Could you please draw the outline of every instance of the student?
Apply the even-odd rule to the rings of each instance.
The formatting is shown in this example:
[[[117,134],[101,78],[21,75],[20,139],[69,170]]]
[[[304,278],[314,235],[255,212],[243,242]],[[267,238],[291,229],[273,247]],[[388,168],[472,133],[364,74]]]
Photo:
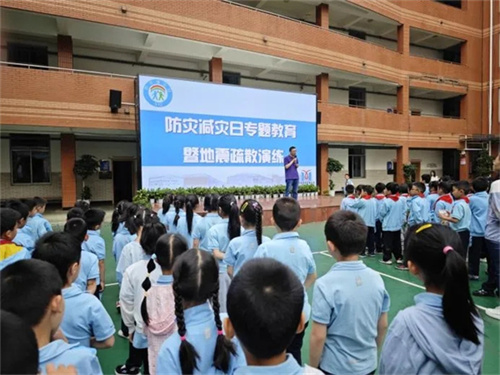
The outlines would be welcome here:
[[[16,244],[23,247],[31,253],[34,249],[35,245],[31,231],[31,229],[26,225],[29,215],[29,210],[27,205],[18,200],[12,200],[7,202],[6,208],[10,208],[18,212],[21,216],[17,223],[17,233],[15,237],[12,241]]]
[[[75,208],[77,208],[81,209],[84,213],[90,209],[90,204],[86,201],[82,200],[78,200],[74,205]]]
[[[78,276],[80,266],[81,244],[78,239],[68,233],[54,232],[47,234],[38,241],[32,258],[47,261],[55,266],[63,282],[62,295],[64,299],[65,309],[61,325],[61,329],[70,344],[78,343],[83,346],[103,349],[110,348],[114,345],[114,337],[115,329],[112,321],[99,299],[88,293],[84,293],[74,282]]]
[[[111,229],[113,237],[114,238],[119,230],[121,230],[124,226],[124,222],[126,219],[126,214],[128,209],[131,205],[131,203],[125,200],[121,200],[117,205],[113,211],[111,221]]]
[[[130,204],[123,215],[121,216],[119,220],[124,225],[118,225],[116,233],[113,239],[113,254],[118,265],[124,247],[128,244],[136,240],[138,227],[137,222],[141,220],[138,214],[144,212],[142,207],[135,204]],[[122,276],[122,272],[117,272],[116,277],[119,284],[121,284]]]
[[[278,232],[271,241],[266,242],[259,246],[255,254],[254,258],[273,258],[283,263],[291,268],[298,277],[306,290],[313,284],[317,277],[315,264],[311,250],[307,242],[299,238],[297,230],[301,224],[300,213],[301,210],[298,202],[289,198],[281,198],[276,201],[273,207],[273,218],[275,226]],[[287,353],[292,354],[299,364],[302,365],[301,354],[301,350],[305,331],[297,334],[287,349]],[[306,293],[304,293],[304,304],[303,309],[305,316],[305,327],[307,327],[311,311],[311,307]]]
[[[84,219],[84,215],[85,215],[84,211],[80,208],[76,207],[72,207],[74,208],[69,209],[66,216],[66,221],[67,221],[74,218],[80,218]]]
[[[195,212],[199,204],[199,200],[197,195],[192,194],[188,194],[186,198],[184,206],[184,212],[180,214],[180,218],[177,225],[177,232],[184,236],[188,243],[188,247],[191,248],[193,247],[193,238],[192,234],[194,229],[201,219],[201,216]]]
[[[174,203],[175,211],[172,213],[167,213],[168,232],[173,233],[177,232],[177,226],[182,214],[186,214],[183,208],[185,205],[186,201],[186,197],[183,195],[177,195],[175,198]]]
[[[345,191],[346,197],[342,198],[340,209],[343,210],[348,210],[356,213],[356,209],[352,208],[352,206],[355,202],[356,197],[354,193],[355,187],[352,185],[348,185],[345,187]]]
[[[20,260],[30,258],[30,252],[23,247],[14,243],[13,241],[17,235],[18,222],[21,218],[21,213],[10,208],[0,208],[0,225],[1,229],[0,248],[0,270],[11,264]]]
[[[442,225],[428,223],[410,228],[405,245],[405,258],[408,262],[410,273],[420,278],[424,283],[427,292],[414,296],[416,305],[400,311],[391,324],[381,354],[379,374],[480,374],[483,355],[483,323],[470,295],[467,268],[461,253],[461,240],[451,229]]]
[[[228,337],[236,336],[244,349],[247,365],[236,369],[235,374],[287,374],[292,375],[311,374],[323,374],[319,371],[308,366],[301,367],[292,355],[286,353],[286,349],[293,339],[296,333],[304,331],[305,317],[302,312],[304,297],[304,290],[300,281],[290,268],[279,262],[272,259],[252,259],[245,263],[233,280],[228,293],[228,311],[229,319],[225,319],[224,326]],[[272,314],[268,311],[272,305]]]
[[[431,175],[429,174],[423,174],[421,177],[421,182],[424,184],[425,188],[424,192],[424,197],[427,197],[429,193],[429,184],[431,180]]]
[[[384,191],[387,186],[383,183],[380,182],[375,185],[375,189],[376,193],[375,198],[377,206],[376,226],[375,235],[375,244],[377,253],[383,253],[382,225],[382,220],[380,216],[381,208],[383,204],[385,197]]]
[[[408,226],[412,226],[422,224],[428,221],[428,211],[427,206],[428,204],[424,196],[425,187],[423,183],[419,182],[413,182],[411,188],[410,195],[411,197],[408,202],[409,211],[408,218]]]
[[[451,194],[451,183],[447,181],[441,181],[438,185],[438,191],[439,197],[436,201],[432,209],[436,223],[441,223],[442,221],[439,216],[439,212],[444,213],[450,212],[453,204],[453,198]],[[443,223],[447,223],[444,220]]]
[[[373,191],[373,187],[369,185],[363,185],[360,196],[356,201],[351,207],[357,210],[357,213],[360,215],[368,229],[367,233],[366,244],[366,248],[368,251],[368,256],[372,257],[375,256],[375,228],[377,212],[377,204],[376,200],[372,198]],[[365,249],[359,255],[364,258],[366,255]]]
[[[175,208],[173,204],[173,200],[174,198],[173,194],[168,194],[164,196],[162,204],[162,208],[158,213],[158,217],[161,223],[164,224],[168,231],[168,226],[167,213],[171,212],[175,212]]]
[[[351,185],[354,186],[354,185],[351,179],[349,174],[345,174],[344,179],[345,177],[344,188],[344,194],[347,195],[347,191],[346,190],[347,186]]]
[[[98,293],[103,293],[105,286],[105,269],[106,247],[104,239],[100,236],[100,230],[105,217],[105,211],[98,209],[90,209],[84,213],[84,218],[87,225],[87,231],[88,239],[82,244],[82,249],[91,253],[97,256],[98,260],[100,283],[97,288]]]
[[[383,258],[380,262],[388,265],[392,264],[392,258],[393,254],[398,264],[402,264],[401,231],[405,210],[406,208],[404,203],[398,198],[399,186],[397,183],[388,183],[385,189],[386,198],[383,202],[380,213],[380,217],[382,220],[382,224],[384,247],[384,251]]]
[[[39,361],[38,366],[42,373],[47,373],[48,364],[70,366],[74,366],[80,374],[92,374],[101,375],[102,371],[96,354],[96,350],[82,346],[77,343],[69,344],[62,340],[52,340],[53,336],[58,329],[65,310],[65,304],[61,295],[62,282],[57,270],[52,264],[38,260],[23,260],[6,267],[0,274],[1,285],[0,294],[2,309],[18,316],[27,324],[32,327],[35,334],[39,351]],[[2,369],[4,364],[4,359],[2,355]],[[50,237],[55,234],[52,233],[46,236]],[[5,344],[2,340],[2,349]],[[39,371],[30,373],[35,374]]]
[[[52,227],[48,221],[43,216],[44,211],[45,213],[46,205],[47,201],[40,197],[34,197],[33,200],[35,202],[34,215],[28,220],[29,226],[31,229],[33,236],[35,242],[46,233],[52,231]]]
[[[233,195],[228,194],[220,197],[218,204],[221,221],[210,228],[207,235],[208,239],[208,249],[219,262],[219,303],[221,312],[226,313],[226,297],[230,282],[230,278],[227,272],[227,267],[224,262],[224,258],[230,241],[235,238],[240,236],[241,232],[241,227],[237,202]]]
[[[439,213],[440,219],[450,223],[450,227],[458,233],[462,242],[462,246],[460,249],[460,254],[466,259],[468,247],[469,245],[470,233],[469,229],[471,224],[471,212],[467,195],[469,191],[469,185],[468,181],[460,181],[452,185],[453,189],[452,194],[455,200],[452,206],[451,212],[447,214]]]
[[[159,351],[161,346],[166,339],[176,331],[177,327],[176,323],[174,295],[172,285],[173,281],[172,270],[175,260],[182,254],[188,250],[187,244],[184,238],[178,234],[164,234],[157,241],[154,254],[156,260],[150,259],[147,265],[147,271],[150,275],[156,268],[157,263],[161,269],[161,274],[154,285],[147,274],[142,284],[144,295],[141,306],[141,316],[144,322],[143,331],[147,338],[148,346],[148,352],[149,374],[156,375],[156,365]]]
[[[232,374],[236,368],[245,365],[245,359],[240,347],[225,336],[219,314],[220,310],[217,287],[219,282],[217,261],[210,253],[196,249],[190,249],[176,259],[173,269],[173,287],[175,299],[175,311],[178,329],[177,334],[171,335],[162,345],[159,354],[156,368],[157,374],[213,374],[221,372],[228,374]]]
[[[403,183],[399,185],[399,190],[398,194],[399,198],[403,203],[406,208],[406,215],[407,213],[408,215],[409,208],[409,204],[408,200],[410,199],[409,188],[407,184],[405,183]],[[407,220],[407,215],[405,217],[405,223]]]
[[[310,365],[321,369],[326,374],[373,374],[377,366],[377,347],[381,347],[387,329],[390,300],[381,276],[361,262],[357,256],[364,248],[366,239],[367,229],[359,215],[349,212],[337,211],[325,223],[325,234],[329,251],[337,261],[326,275],[318,279],[314,288],[311,338],[310,345]]]
[[[471,241],[471,245],[469,249],[468,260],[469,280],[479,280],[480,259],[482,254],[486,254],[486,244],[484,236],[487,219],[488,205],[489,196],[487,192],[489,184],[487,179],[483,177],[478,177],[472,181],[472,187],[474,194],[469,199],[469,205],[471,212],[471,223],[470,227]]]
[[[438,222],[433,208],[436,202],[439,197],[438,189],[439,183],[438,181],[431,181],[429,184],[429,195],[426,197],[428,210],[429,214],[428,221],[433,222]]]
[[[271,240],[267,237],[262,235],[262,230],[263,208],[257,201],[251,199],[243,202],[240,209],[240,219],[241,225],[244,229],[240,237],[237,237],[230,241],[224,261],[227,266],[227,273],[231,278],[235,276],[243,264],[250,259],[252,259],[257,249],[262,243]]]
[[[221,219],[218,213],[218,202],[220,198],[218,194],[209,194],[205,196],[204,203],[204,211],[207,212],[205,216],[199,220],[193,231],[192,237],[193,237],[193,248],[199,248],[202,250],[208,251],[208,240],[207,235],[210,228],[216,224],[220,223]]]
[[[80,267],[78,277],[74,280],[74,284],[78,286],[83,291],[91,294],[95,294],[98,284],[100,284],[98,260],[97,255],[86,251],[82,251],[80,258]],[[83,219],[77,218],[68,220],[64,227],[64,232],[68,233],[75,237],[79,242],[82,249],[83,250],[83,243],[88,239],[87,230],[87,224]]]

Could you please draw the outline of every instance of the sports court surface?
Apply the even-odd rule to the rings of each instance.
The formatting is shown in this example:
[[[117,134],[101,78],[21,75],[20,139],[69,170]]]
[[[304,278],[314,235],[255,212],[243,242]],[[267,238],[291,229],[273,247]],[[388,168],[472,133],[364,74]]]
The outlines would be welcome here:
[[[407,272],[395,270],[394,265],[390,266],[378,263],[381,255],[371,258],[365,258],[364,261],[367,265],[381,274],[391,298],[391,306],[388,319],[392,320],[398,311],[412,305],[414,296],[423,290],[422,283]],[[485,344],[483,368],[483,374],[500,374],[500,322],[487,316],[481,308],[490,308],[495,307],[500,303],[497,298],[485,297],[475,297],[475,301],[480,309],[485,325]],[[115,277],[115,262],[112,255],[111,248],[112,242],[109,224],[105,224],[101,232],[106,242],[107,249],[106,266],[106,282],[107,286],[102,301],[113,319],[117,332],[120,328],[120,318],[115,307],[118,296],[118,288]],[[317,267],[318,277],[322,276],[330,269],[334,262],[327,252],[323,232],[324,223],[310,223],[302,226],[299,230],[301,237],[308,242],[313,252]],[[124,363],[128,355],[128,341],[117,336],[115,345],[112,349],[104,350],[99,350],[99,356],[104,374],[113,374],[116,366]],[[485,264],[481,263],[480,281],[471,282],[471,290],[478,289],[486,277],[485,272]],[[307,362],[309,354],[309,333],[306,332],[303,348],[303,359]],[[264,235],[271,236],[277,232],[271,227],[265,227]],[[312,298],[312,287],[308,294]]]

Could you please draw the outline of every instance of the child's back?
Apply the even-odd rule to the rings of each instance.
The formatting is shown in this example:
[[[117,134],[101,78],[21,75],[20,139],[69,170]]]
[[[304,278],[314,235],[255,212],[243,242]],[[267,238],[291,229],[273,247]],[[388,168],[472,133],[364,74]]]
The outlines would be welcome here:
[[[15,244],[16,243],[4,241],[2,240],[0,243],[0,272],[4,268],[11,264],[23,259],[28,259],[31,257],[29,251],[23,247]]]
[[[352,207],[356,201],[356,197],[352,194],[342,199],[340,209],[342,210],[346,210],[354,212],[357,212],[357,209]]]
[[[383,206],[381,211],[382,223],[382,229],[385,231],[397,231],[401,230],[405,215],[406,211],[406,202],[392,195],[384,200]]]
[[[56,340],[44,346],[39,349],[39,363],[42,373],[46,373],[46,365],[51,364],[55,366],[56,368],[61,365],[68,366],[74,366],[76,369],[78,374],[90,374],[94,375],[103,374],[97,356],[97,351],[92,348],[82,347],[77,343],[73,344],[69,344],[62,340]]]
[[[255,256],[258,246],[256,234],[256,230],[244,230],[241,234],[241,236],[233,239],[229,243],[224,262],[227,266],[233,267],[233,276],[237,274],[239,270],[245,262],[251,259]],[[262,243],[267,243],[271,239],[265,236],[262,236]]]
[[[35,215],[28,220],[28,224],[27,224],[31,230],[32,235],[35,242],[40,238],[46,233],[50,231],[52,231],[52,227],[48,220],[44,218],[44,216],[40,213],[36,213]]]
[[[104,240],[100,235],[99,231],[92,230],[88,230],[87,235],[88,233],[88,239],[82,245],[82,249],[86,251],[90,252],[96,255],[99,260],[104,260],[106,256],[106,245]]]
[[[193,239],[199,241],[198,248],[203,250],[208,251],[208,232],[210,228],[217,224],[221,222],[221,218],[218,214],[213,212],[209,212],[196,223],[198,224],[194,227],[192,235]]]
[[[188,224],[186,214],[184,212],[180,214],[180,218],[177,225],[177,233],[181,234],[186,239],[188,243],[188,247],[191,248],[193,247],[193,238],[194,230],[200,221],[201,220],[201,216],[195,213],[193,215],[192,222],[191,233],[189,233]]]
[[[100,278],[98,260],[97,256],[93,253],[87,251],[82,251],[80,261],[80,271],[77,278],[74,282],[84,293],[87,289],[87,284],[89,280],[95,280],[97,286],[100,284]],[[83,250],[83,245],[81,249]]]

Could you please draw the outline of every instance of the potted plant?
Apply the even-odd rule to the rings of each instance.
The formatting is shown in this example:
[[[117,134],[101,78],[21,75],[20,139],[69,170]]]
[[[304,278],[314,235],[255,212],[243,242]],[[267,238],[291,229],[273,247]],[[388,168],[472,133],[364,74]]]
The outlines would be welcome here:
[[[82,179],[82,185],[81,200],[85,201],[90,202],[92,195],[90,187],[85,184],[86,179],[90,177],[94,174],[98,172],[99,163],[95,156],[86,154],[80,157],[80,159],[76,160],[73,168],[74,173]]]
[[[489,177],[493,170],[493,165],[494,157],[490,156],[487,150],[482,150],[478,152],[477,156],[473,162],[473,171],[474,177]]]
[[[329,182],[329,195],[331,196],[335,196],[335,191],[334,189],[335,185],[333,181],[333,173],[337,173],[341,171],[344,167],[342,163],[341,163],[337,160],[332,158],[328,158],[326,170],[330,177]]]
[[[405,183],[409,185],[413,182],[413,177],[415,176],[417,169],[417,167],[413,164],[404,164],[403,167],[403,172],[405,180]]]

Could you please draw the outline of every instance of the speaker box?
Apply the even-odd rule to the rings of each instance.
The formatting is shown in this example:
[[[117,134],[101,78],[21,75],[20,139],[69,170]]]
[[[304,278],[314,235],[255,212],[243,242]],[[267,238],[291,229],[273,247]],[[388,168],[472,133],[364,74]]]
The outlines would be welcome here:
[[[110,90],[109,101],[109,105],[112,113],[118,113],[118,109],[121,108],[122,96],[122,92],[118,90]]]

